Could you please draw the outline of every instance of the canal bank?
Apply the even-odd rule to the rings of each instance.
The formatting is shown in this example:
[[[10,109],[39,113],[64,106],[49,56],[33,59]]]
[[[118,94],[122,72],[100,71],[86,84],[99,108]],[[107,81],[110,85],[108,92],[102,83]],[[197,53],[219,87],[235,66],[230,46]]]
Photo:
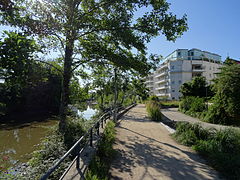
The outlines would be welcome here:
[[[36,121],[15,126],[10,127],[3,124],[1,124],[0,133],[0,172],[9,169],[7,168],[12,168],[16,167],[20,164],[27,162],[32,156],[33,151],[38,149],[38,146],[42,139],[44,139],[48,134],[50,128],[55,126],[59,121],[55,118],[50,118],[44,121]],[[78,111],[79,116],[85,118],[83,119],[89,120],[96,114],[97,110],[90,107],[89,105],[85,111]]]

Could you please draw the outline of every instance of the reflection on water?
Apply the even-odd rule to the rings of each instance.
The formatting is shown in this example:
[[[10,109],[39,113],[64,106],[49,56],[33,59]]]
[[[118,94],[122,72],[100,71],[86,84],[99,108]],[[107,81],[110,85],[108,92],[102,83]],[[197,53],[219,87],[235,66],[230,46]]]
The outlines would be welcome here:
[[[27,162],[31,157],[31,153],[35,150],[37,149],[37,145],[40,143],[41,139],[45,137],[47,134],[49,128],[58,123],[58,121],[56,120],[47,120],[49,121],[39,122],[34,122],[22,125],[21,127],[11,128],[0,129],[0,171],[6,170],[7,168],[12,167],[17,163],[20,162]],[[78,110],[77,113],[81,116],[89,120],[97,111],[88,106],[86,110],[82,112]]]
[[[78,110],[77,109],[77,113],[80,117],[81,116],[86,119],[89,120],[90,120],[92,116],[96,113],[97,113],[97,110],[92,108],[93,107],[88,106],[86,110],[82,112]]]
[[[36,122],[30,123],[22,127],[15,129],[1,129],[0,132],[0,170],[3,169],[7,169],[5,168],[10,167],[18,162],[25,162],[31,157],[31,153],[36,149],[36,145],[40,143],[41,138],[42,138],[47,135],[48,128],[56,124],[58,122],[55,120],[48,120],[50,121],[40,122]]]

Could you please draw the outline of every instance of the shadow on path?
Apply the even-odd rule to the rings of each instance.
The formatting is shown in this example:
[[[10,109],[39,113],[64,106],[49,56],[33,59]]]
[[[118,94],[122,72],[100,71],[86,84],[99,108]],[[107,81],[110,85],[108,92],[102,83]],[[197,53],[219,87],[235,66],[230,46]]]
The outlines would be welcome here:
[[[158,123],[152,122],[145,118],[146,113],[141,113],[145,111],[142,107],[138,107],[139,111],[134,110],[128,114],[124,116],[122,121],[118,124],[117,131],[117,137],[115,147],[118,151],[118,155],[112,164],[111,171],[111,179],[117,180],[134,179],[134,180],[153,179],[160,180],[158,179],[191,180],[214,179],[219,179],[218,175],[214,170],[207,166],[205,161],[187,147],[177,144],[168,134],[166,130]]]

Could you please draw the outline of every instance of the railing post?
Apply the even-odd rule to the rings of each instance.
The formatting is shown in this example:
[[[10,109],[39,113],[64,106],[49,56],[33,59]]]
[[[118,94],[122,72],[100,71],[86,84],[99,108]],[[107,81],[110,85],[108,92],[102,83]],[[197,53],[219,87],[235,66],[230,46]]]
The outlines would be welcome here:
[[[90,146],[93,147],[93,131],[91,127],[90,134]]]
[[[76,169],[80,169],[80,153],[78,153],[76,161]]]
[[[76,147],[77,155],[76,164],[76,168],[79,169],[80,167],[80,145],[79,143]]]

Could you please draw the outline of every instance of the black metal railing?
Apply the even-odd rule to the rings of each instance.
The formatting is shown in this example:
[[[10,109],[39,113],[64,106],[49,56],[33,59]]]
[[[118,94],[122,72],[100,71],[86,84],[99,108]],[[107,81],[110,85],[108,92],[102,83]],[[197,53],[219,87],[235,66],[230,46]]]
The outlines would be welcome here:
[[[104,128],[104,124],[106,124],[108,119],[110,119],[111,116],[113,116],[113,111],[111,108],[111,110],[102,115],[96,123],[79,139],[56,163],[41,177],[41,180],[46,180],[59,166],[68,156],[72,155],[72,152],[77,151],[76,155],[74,159],[62,176],[63,177],[65,176],[70,169],[74,162],[76,162],[76,168],[79,169],[80,165],[80,158],[83,151],[87,146],[89,144],[92,148],[93,146],[93,140],[94,132],[96,132],[99,137],[100,135],[100,127],[103,128]],[[131,105],[124,109],[123,107],[118,107],[116,111],[118,113],[116,117],[117,117],[117,119],[130,109],[136,105],[134,104]],[[84,144],[85,144],[82,148],[80,147]]]

